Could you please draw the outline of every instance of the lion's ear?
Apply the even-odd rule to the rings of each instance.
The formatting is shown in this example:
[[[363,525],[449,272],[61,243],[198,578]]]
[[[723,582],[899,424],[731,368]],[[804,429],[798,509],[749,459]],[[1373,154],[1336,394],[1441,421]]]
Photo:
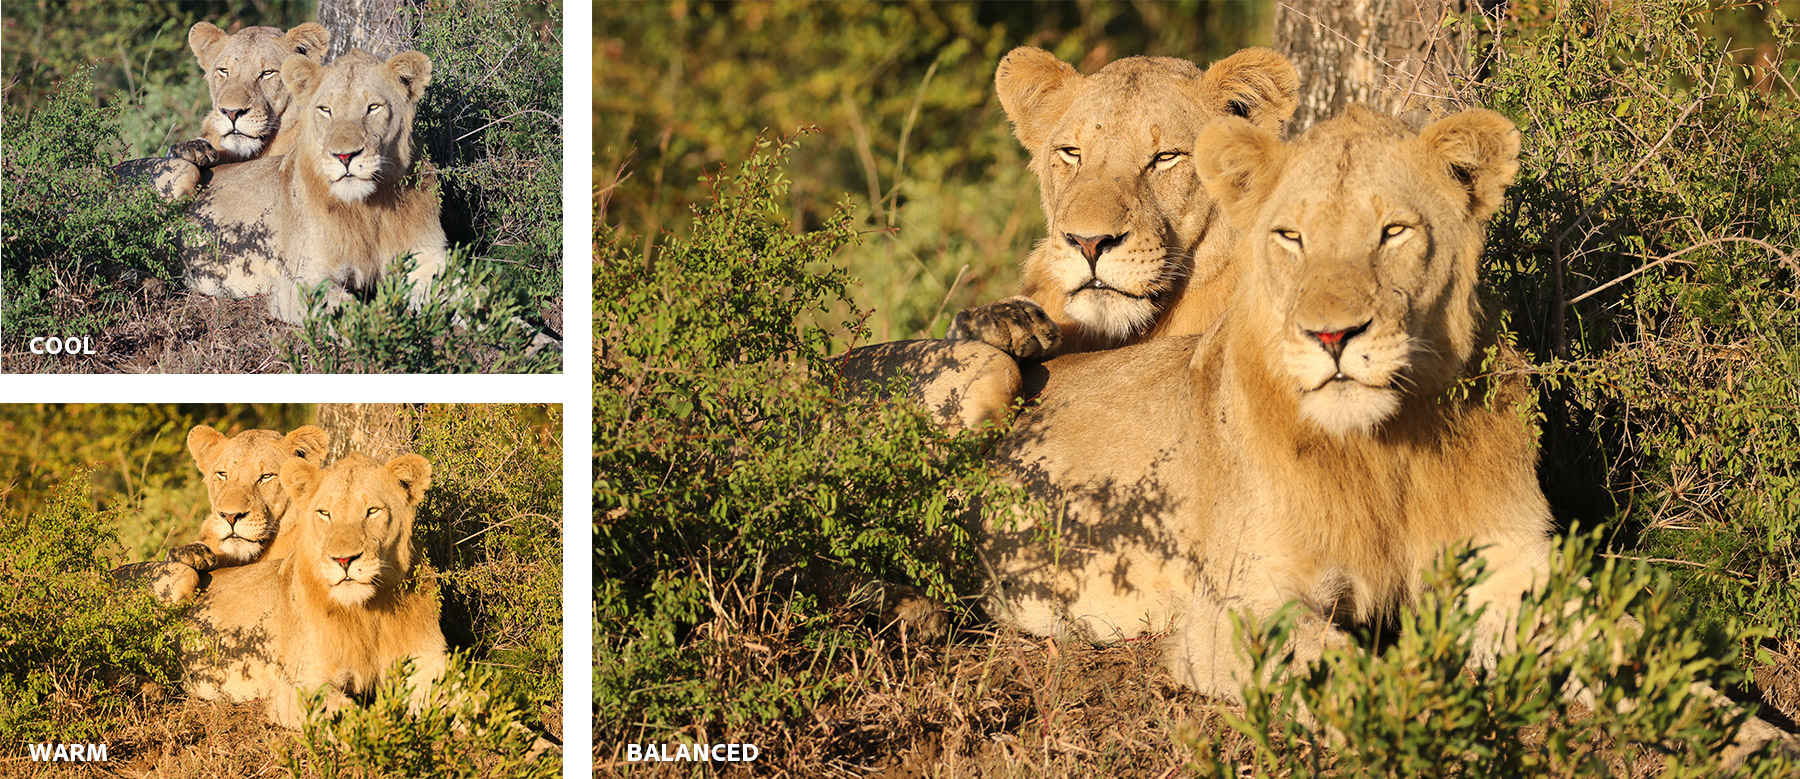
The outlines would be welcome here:
[[[1240,117],[1263,129],[1277,133],[1297,108],[1298,75],[1295,66],[1288,58],[1271,49],[1256,47],[1242,50],[1211,65],[1200,78],[1201,98],[1205,104],[1226,115]]]
[[[405,454],[390,460],[385,466],[399,480],[406,491],[409,505],[418,505],[430,485],[432,470],[428,460],[416,454]]]
[[[283,464],[280,470],[281,483],[290,496],[297,499],[309,495],[317,489],[323,470],[306,460],[298,457],[290,457]]]
[[[1240,228],[1247,226],[1275,186],[1286,160],[1287,149],[1272,131],[1258,126],[1243,118],[1228,117],[1209,122],[1195,142],[1194,158],[1202,185]]]
[[[1428,153],[1442,160],[1451,174],[1468,192],[1468,210],[1475,220],[1485,220],[1497,210],[1505,190],[1517,176],[1521,134],[1511,120],[1496,112],[1484,109],[1470,109],[1448,116],[1427,126],[1418,137]]]
[[[289,30],[284,36],[283,41],[295,53],[321,63],[330,43],[331,37],[329,30],[315,22],[308,22]]]
[[[996,90],[1004,111],[1014,126],[1015,134],[1027,150],[1035,154],[1048,139],[1048,134],[1070,105],[1074,96],[1075,88],[1083,79],[1076,69],[1049,52],[1036,47],[1022,46],[1012,50],[999,62],[995,77]]]
[[[294,456],[303,459],[315,465],[321,465],[325,454],[329,447],[330,441],[329,433],[316,426],[307,425],[288,433],[283,440],[283,448]]]
[[[203,21],[194,24],[190,29],[188,35],[188,43],[203,71],[210,69],[212,60],[216,52],[216,47],[222,44],[228,35],[225,31],[213,24]]]
[[[207,463],[211,460],[212,450],[225,439],[224,435],[210,426],[204,425],[198,425],[190,430],[186,440],[187,447],[196,465],[204,475],[208,467]]]
[[[425,88],[429,84],[432,66],[429,58],[419,51],[407,51],[396,55],[387,61],[386,66],[400,82],[406,90],[408,101],[416,103],[421,97]]]
[[[307,55],[296,54],[288,56],[283,62],[281,69],[281,79],[290,94],[297,97],[309,94],[316,86],[322,66]]]

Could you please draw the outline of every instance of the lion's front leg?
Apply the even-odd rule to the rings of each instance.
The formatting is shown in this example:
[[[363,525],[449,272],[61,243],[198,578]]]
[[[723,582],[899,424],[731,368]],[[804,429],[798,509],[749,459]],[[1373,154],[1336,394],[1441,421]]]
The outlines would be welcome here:
[[[920,340],[877,344],[855,349],[835,359],[833,366],[846,391],[860,395],[872,395],[895,389],[891,383],[900,381],[899,393],[905,398],[919,403],[944,427],[951,430],[971,429],[1002,422],[1009,416],[1023,386],[1023,376],[1015,359],[984,342]]]
[[[441,648],[434,652],[429,651],[411,655],[412,665],[407,681],[409,696],[409,712],[416,715],[420,712],[429,696],[433,685],[444,676],[447,669],[447,658]]]

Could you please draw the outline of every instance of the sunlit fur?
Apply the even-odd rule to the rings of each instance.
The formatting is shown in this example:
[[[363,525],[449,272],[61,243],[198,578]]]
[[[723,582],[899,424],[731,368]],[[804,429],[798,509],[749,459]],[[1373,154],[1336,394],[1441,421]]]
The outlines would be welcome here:
[[[193,427],[187,438],[187,447],[208,491],[209,506],[196,541],[215,553],[218,565],[239,565],[259,559],[266,553],[276,557],[285,557],[293,544],[293,534],[279,532],[291,502],[291,495],[278,475],[287,458],[300,457],[321,463],[330,438],[317,426],[305,426],[285,435],[273,430],[247,430],[229,437],[206,425]]]
[[[261,154],[282,155],[292,150],[294,138],[294,102],[279,73],[285,58],[299,54],[321,62],[329,45],[330,33],[318,23],[305,23],[285,32],[274,27],[247,27],[230,34],[208,22],[197,22],[189,31],[188,42],[205,77],[212,103],[201,123],[204,140],[218,153],[206,161],[215,164],[248,160]]]
[[[1194,175],[1194,160],[1211,152],[1192,143],[1199,130],[1212,120],[1240,111],[1270,129],[1278,129],[1296,107],[1297,77],[1290,61],[1268,49],[1245,49],[1204,69],[1180,58],[1138,56],[1117,60],[1086,77],[1045,50],[1020,46],[1000,61],[995,88],[1038,179],[1048,231],[1025,261],[1023,295],[1037,303],[1062,330],[1063,352],[1114,347],[1156,335],[1203,331],[1220,304],[1207,289],[1225,263],[1218,254],[1230,239],[1213,203]],[[1101,253],[1093,265],[1065,235],[1123,235],[1117,246]]]
[[[219,571],[200,601],[199,625],[209,647],[193,647],[184,658],[188,690],[197,698],[238,700],[265,699],[274,722],[296,728],[301,720],[297,693],[325,686],[327,709],[350,705],[349,695],[369,692],[389,667],[405,656],[416,661],[409,683],[416,704],[445,667],[445,643],[439,623],[439,603],[428,569],[416,569],[411,535],[417,507],[430,483],[430,465],[418,455],[404,455],[382,464],[360,454],[350,454],[324,470],[296,457],[286,461],[280,477],[295,493],[291,532],[299,534],[291,555]],[[333,558],[351,558],[348,571]]]

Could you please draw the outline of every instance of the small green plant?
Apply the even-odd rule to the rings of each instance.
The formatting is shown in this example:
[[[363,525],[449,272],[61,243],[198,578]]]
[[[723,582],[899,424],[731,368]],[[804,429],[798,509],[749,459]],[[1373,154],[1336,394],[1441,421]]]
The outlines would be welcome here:
[[[23,349],[25,339],[34,336],[96,334],[116,320],[120,308],[148,282],[179,286],[178,236],[191,228],[181,215],[185,204],[165,202],[146,186],[120,186],[110,168],[122,151],[116,107],[99,107],[93,100],[92,70],[82,70],[26,116],[8,106],[4,126],[5,154],[0,167],[6,193],[0,227],[5,252],[0,326],[13,347]]]
[[[66,479],[53,495],[30,512],[0,511],[0,742],[11,744],[36,741],[103,741],[133,704],[141,681],[169,685],[178,677],[180,644],[186,630],[182,621],[185,609],[161,606],[146,590],[116,583],[108,576],[117,544],[112,529],[120,518],[93,509],[85,472]]]
[[[470,663],[465,655],[453,653],[444,676],[433,684],[414,711],[406,681],[413,663],[404,659],[388,670],[367,705],[350,706],[328,714],[322,704],[323,696],[315,692],[307,700],[307,719],[296,742],[286,749],[286,769],[294,776],[338,777],[401,776],[470,779],[533,779],[559,776],[560,766],[553,751],[532,749],[537,737],[531,725],[533,717],[522,696],[500,675]]]
[[[1319,661],[1289,672],[1288,640],[1293,630],[1293,612],[1286,610],[1261,624],[1238,623],[1258,683],[1245,686],[1243,713],[1227,713],[1224,720],[1253,743],[1256,769],[1264,775],[1405,776],[1602,775],[1623,762],[1656,761],[1666,777],[1715,775],[1718,759],[1749,712],[1719,707],[1691,687],[1698,682],[1723,687],[1743,680],[1734,666],[1733,633],[1694,630],[1692,606],[1684,606],[1666,575],[1641,564],[1593,561],[1599,535],[1586,533],[1563,542],[1548,582],[1527,597],[1514,623],[1512,647],[1501,651],[1490,667],[1472,669],[1472,635],[1481,611],[1467,608],[1467,591],[1487,575],[1472,550],[1448,555],[1427,581],[1420,600],[1398,615],[1391,641],[1375,652],[1358,646],[1328,650]],[[1197,744],[1201,767],[1213,775],[1233,775],[1214,734],[1201,734]],[[1767,755],[1750,763],[1750,776],[1786,776],[1797,767],[1787,759]],[[1583,713],[1564,690],[1600,690],[1591,711]]]
[[[654,261],[626,247],[629,239],[603,229],[597,241],[594,454],[595,477],[596,727],[601,745],[694,732],[739,734],[798,721],[847,684],[837,665],[868,641],[847,604],[857,581],[911,582],[948,601],[970,586],[974,557],[964,514],[980,504],[982,517],[1005,516],[1018,497],[993,479],[982,462],[985,436],[947,437],[918,409],[853,402],[832,392],[827,331],[810,323],[830,307],[846,303],[847,278],[831,259],[855,238],[848,212],[840,211],[813,231],[795,231],[787,221],[781,165],[792,143],[759,144],[736,171],[712,180],[712,201],[695,209],[692,233],[668,238]]]

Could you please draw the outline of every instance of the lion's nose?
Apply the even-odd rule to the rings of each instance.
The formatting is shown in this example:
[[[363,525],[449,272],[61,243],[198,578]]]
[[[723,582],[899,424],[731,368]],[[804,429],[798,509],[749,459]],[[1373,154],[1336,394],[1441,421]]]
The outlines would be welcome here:
[[[236,512],[220,511],[218,514],[219,518],[226,522],[228,526],[234,526],[236,522],[240,521],[247,516],[248,512]]]
[[[334,556],[331,558],[346,570],[356,560],[360,558],[361,553],[341,557]]]
[[[238,109],[226,108],[220,108],[220,113],[226,117],[230,121],[235,122],[238,118],[247,113],[247,108]]]
[[[1311,337],[1336,360],[1340,358],[1349,341],[1367,330],[1372,320],[1348,328],[1333,330],[1305,331]]]
[[[1128,233],[1122,233],[1114,235],[1079,235],[1065,232],[1064,237],[1069,244],[1078,248],[1090,266],[1090,271],[1094,270],[1101,255],[1107,251],[1120,245]]]
[[[332,155],[347,167],[352,159],[360,155],[363,150],[359,149],[358,150],[342,153],[338,153],[334,152]]]

